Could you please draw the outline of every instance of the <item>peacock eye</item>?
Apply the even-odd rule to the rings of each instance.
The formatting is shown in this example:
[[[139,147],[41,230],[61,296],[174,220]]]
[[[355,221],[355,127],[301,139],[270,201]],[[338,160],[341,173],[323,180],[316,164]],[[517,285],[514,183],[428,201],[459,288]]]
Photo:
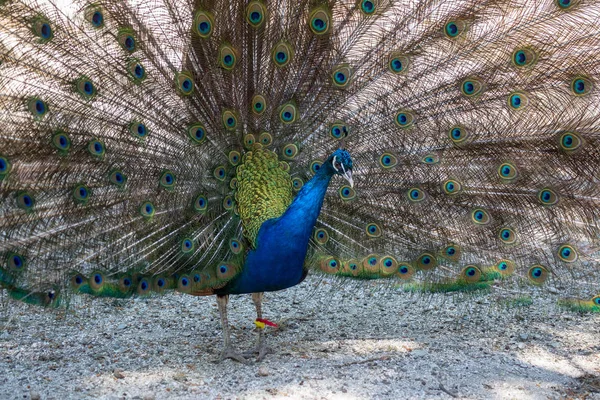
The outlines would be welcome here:
[[[342,164],[340,162],[336,161],[334,163],[334,167],[336,170],[337,171],[341,170],[342,166]]]

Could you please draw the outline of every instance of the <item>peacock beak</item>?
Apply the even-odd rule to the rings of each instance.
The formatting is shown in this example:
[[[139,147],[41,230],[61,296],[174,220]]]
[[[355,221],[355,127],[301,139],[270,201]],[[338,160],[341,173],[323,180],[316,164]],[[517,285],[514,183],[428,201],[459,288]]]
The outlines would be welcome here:
[[[344,171],[344,172],[342,175],[348,182],[351,188],[353,188],[353,184],[352,171],[350,170],[346,170],[348,171]]]

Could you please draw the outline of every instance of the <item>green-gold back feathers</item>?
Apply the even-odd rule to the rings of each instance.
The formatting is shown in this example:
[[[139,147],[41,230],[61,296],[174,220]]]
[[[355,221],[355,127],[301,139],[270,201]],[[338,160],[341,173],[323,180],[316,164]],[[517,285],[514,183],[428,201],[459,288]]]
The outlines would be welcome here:
[[[12,297],[35,304],[56,305],[76,293],[120,298],[174,290],[196,295],[215,293],[241,275],[248,252],[256,249],[259,231],[265,222],[283,216],[297,194],[341,147],[352,155],[354,185],[334,176],[310,240],[304,268],[311,272],[351,278],[386,279],[418,291],[466,291],[505,286],[520,292],[558,286],[564,295],[561,304],[576,310],[600,311],[600,58],[600,4],[587,0],[485,1],[244,1],[74,2],[60,5],[43,1],[0,0],[0,284]]]

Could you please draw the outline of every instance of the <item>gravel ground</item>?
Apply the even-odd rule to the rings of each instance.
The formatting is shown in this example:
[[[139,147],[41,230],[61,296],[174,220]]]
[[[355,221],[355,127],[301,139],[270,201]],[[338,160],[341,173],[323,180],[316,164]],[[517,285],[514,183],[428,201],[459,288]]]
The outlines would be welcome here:
[[[569,313],[556,308],[554,298],[536,299],[535,306],[508,309],[488,304],[488,300],[477,298],[457,303],[448,294],[420,298],[370,282],[340,286],[334,282],[309,277],[303,284],[282,292],[266,294],[264,306],[265,317],[279,324],[279,329],[267,328],[268,340],[276,351],[263,362],[245,365],[229,360],[215,364],[222,345],[221,327],[214,297],[198,298],[176,294],[132,300],[85,299],[65,310],[54,312],[14,302],[2,303],[0,326],[0,399],[205,399],[295,398],[320,399],[387,399],[410,398],[524,399],[571,398],[600,399],[600,316]],[[233,296],[229,307],[233,342],[243,351],[255,344],[254,309],[250,296]]]

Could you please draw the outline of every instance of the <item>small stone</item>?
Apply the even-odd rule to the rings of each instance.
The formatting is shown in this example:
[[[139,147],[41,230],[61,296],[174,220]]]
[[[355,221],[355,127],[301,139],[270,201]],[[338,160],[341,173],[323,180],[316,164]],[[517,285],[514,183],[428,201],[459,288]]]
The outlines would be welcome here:
[[[30,394],[31,400],[41,400],[41,395],[37,392],[31,392]]]
[[[124,379],[125,377],[125,375],[123,375],[122,371],[118,369],[117,369],[113,371],[113,376],[118,379]]]
[[[269,372],[267,368],[260,366],[258,370],[258,376],[260,376],[265,377],[269,375]]]
[[[144,394],[142,398],[144,400],[155,400],[155,395],[152,393],[146,393],[148,394]]]
[[[557,288],[550,286],[546,288],[547,291],[553,294],[559,294],[560,292]]]
[[[423,357],[427,355],[427,351],[420,349],[416,349],[418,350],[413,350],[410,354],[414,357]]]
[[[521,350],[523,350],[525,348],[525,344],[524,343],[520,343],[516,346]]]
[[[342,387],[341,390],[342,393],[347,393],[348,391],[346,387]]]
[[[119,330],[123,330],[127,328],[127,325],[125,324],[119,324],[117,328]]]
[[[383,379],[382,382],[383,384],[387,384],[387,385],[391,384],[390,380],[386,379]]]
[[[519,336],[520,340],[524,341],[528,340],[529,336],[527,333],[521,333]]]

